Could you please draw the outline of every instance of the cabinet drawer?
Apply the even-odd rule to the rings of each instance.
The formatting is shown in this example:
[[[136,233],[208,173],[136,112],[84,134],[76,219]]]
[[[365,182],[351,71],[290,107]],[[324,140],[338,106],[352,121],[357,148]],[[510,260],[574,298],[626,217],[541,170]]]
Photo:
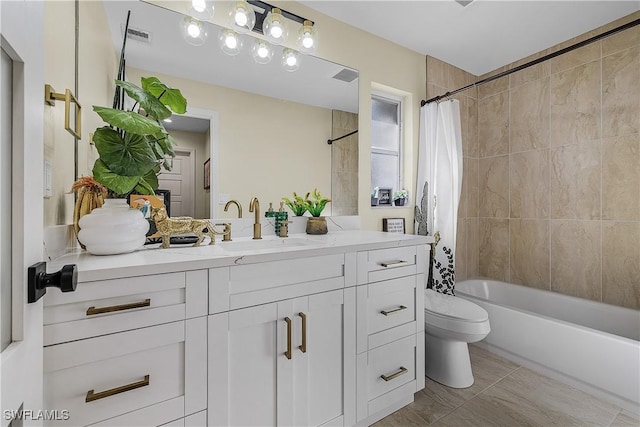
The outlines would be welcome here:
[[[68,408],[73,425],[87,425],[171,399],[178,398],[185,395],[185,320],[169,324],[47,347],[44,351],[44,379],[46,408]]]
[[[68,294],[69,298],[50,299],[43,310],[44,326],[44,346],[124,331],[163,323],[167,323],[184,319],[186,315],[186,296],[185,273],[173,273],[160,276],[149,276],[85,283],[79,285],[76,292],[80,291],[80,295]]]
[[[367,274],[367,282],[374,282],[391,278],[415,274],[417,273],[416,264],[416,246],[407,246],[405,247],[398,247],[368,251],[366,254],[366,265],[357,267],[360,269],[363,267]]]
[[[416,379],[416,340],[415,335],[391,343],[386,345],[369,351],[368,356],[367,377],[368,375],[368,399],[372,400],[379,396]]]
[[[408,276],[395,279],[368,284],[367,312],[368,334],[372,334],[404,324],[416,320],[415,302],[416,300],[416,276]]]

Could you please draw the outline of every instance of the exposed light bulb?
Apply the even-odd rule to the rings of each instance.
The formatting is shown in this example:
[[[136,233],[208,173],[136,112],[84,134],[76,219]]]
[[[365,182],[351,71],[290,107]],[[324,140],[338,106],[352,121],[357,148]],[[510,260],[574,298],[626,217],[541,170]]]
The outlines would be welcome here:
[[[237,25],[242,27],[246,25],[248,20],[246,13],[243,11],[237,11],[235,15],[235,22]]]
[[[205,0],[192,0],[192,8],[196,11],[200,13],[204,12],[206,8],[206,4]]]
[[[288,71],[296,71],[299,67],[300,64],[298,52],[288,48],[285,48],[283,51],[282,64],[283,68]]]
[[[203,45],[207,37],[207,29],[204,22],[198,20],[189,16],[185,16],[183,20],[181,29],[184,39],[190,44],[197,46]]]
[[[274,22],[273,26],[272,26],[270,31],[270,35],[275,38],[279,38],[282,37],[283,32],[282,28],[279,24],[279,22]]]
[[[307,54],[314,53],[317,48],[318,34],[312,22],[313,21],[305,20],[303,24],[298,33],[297,43],[298,49],[302,52]]]
[[[281,10],[277,8],[273,8],[268,14],[266,18],[263,23],[263,34],[272,42],[276,44],[283,44],[287,37],[287,32],[284,19]]]
[[[253,57],[256,62],[261,64],[265,64],[271,61],[273,54],[273,50],[271,46],[266,40],[256,39],[253,46],[252,53]]]
[[[201,32],[200,28],[196,23],[192,22],[188,24],[187,31],[190,37],[194,38],[198,38],[199,37]]]
[[[225,44],[228,48],[233,49],[235,49],[236,48],[238,43],[237,38],[230,34],[227,34],[226,38],[225,39]]]
[[[223,51],[227,54],[231,56],[237,55],[240,51],[242,46],[242,41],[239,35],[234,31],[230,29],[225,29],[223,28],[220,33],[219,40],[219,45]]]

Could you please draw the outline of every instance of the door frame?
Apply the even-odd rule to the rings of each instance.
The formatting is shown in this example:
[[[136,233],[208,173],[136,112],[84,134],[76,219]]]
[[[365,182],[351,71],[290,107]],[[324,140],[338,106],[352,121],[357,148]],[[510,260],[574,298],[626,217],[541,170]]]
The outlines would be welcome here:
[[[189,210],[193,213],[192,216],[196,217],[195,201],[196,197],[196,164],[195,160],[196,154],[194,149],[190,148],[175,147],[174,149],[175,155],[185,155],[180,153],[186,153],[189,160],[191,171],[189,179],[191,180],[190,196],[189,205]]]
[[[44,68],[44,1],[0,2],[1,43],[4,50],[14,60],[13,71],[14,98],[12,142],[12,303],[12,342],[0,355],[0,400],[3,411],[0,426],[6,426],[11,422],[3,410],[17,410],[22,402],[24,411],[38,411],[43,409],[43,300],[27,305],[27,267],[43,260],[43,166],[44,108],[43,104]],[[25,418],[27,424],[38,422]],[[28,417],[28,412],[22,414]]]

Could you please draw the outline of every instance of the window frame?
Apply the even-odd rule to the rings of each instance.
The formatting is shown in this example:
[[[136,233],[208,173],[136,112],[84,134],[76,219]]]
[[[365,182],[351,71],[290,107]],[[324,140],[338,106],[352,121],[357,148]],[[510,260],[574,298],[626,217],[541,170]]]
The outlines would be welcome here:
[[[372,90],[371,95],[372,105],[374,99],[396,104],[396,108],[398,125],[398,151],[373,147],[373,138],[371,138],[370,147],[370,155],[376,154],[391,155],[395,155],[397,152],[397,169],[398,173],[396,178],[397,188],[393,187],[393,192],[398,191],[404,188],[404,118],[403,113],[404,109],[405,97],[397,95],[381,90]],[[371,170],[370,173],[370,185],[372,185],[371,180]]]

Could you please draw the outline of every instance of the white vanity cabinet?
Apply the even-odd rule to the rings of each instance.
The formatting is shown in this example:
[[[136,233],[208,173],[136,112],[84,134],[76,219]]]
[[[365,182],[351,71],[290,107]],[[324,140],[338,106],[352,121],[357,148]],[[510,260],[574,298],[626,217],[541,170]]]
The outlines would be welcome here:
[[[428,249],[425,245],[400,247],[359,252],[357,259],[357,423],[369,425],[412,401],[414,393],[424,388],[424,291]]]
[[[84,282],[80,283],[74,293],[64,294],[52,292],[46,294],[44,304],[44,367],[45,407],[51,409],[67,409],[70,419],[58,421],[62,425],[159,425],[171,422],[182,422],[192,415],[206,410],[206,360],[207,270],[201,270]]]
[[[355,423],[355,272],[355,254],[332,255],[216,269],[211,271],[210,297],[213,310],[223,310],[226,304],[239,308],[212,314],[209,318],[209,394],[208,425],[289,425],[312,426],[328,424],[335,425],[351,425]]]

